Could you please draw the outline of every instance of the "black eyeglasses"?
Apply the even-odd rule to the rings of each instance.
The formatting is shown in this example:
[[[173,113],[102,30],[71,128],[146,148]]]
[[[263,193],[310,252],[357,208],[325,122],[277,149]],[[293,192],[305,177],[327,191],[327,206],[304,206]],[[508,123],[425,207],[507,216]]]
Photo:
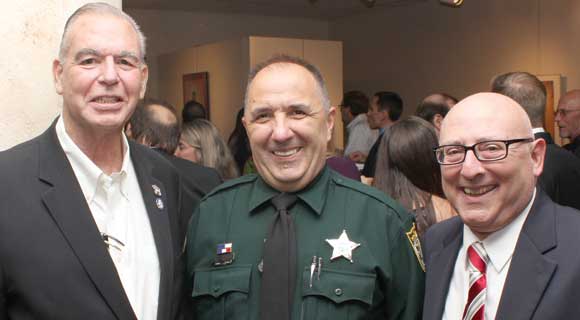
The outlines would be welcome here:
[[[479,161],[486,162],[502,160],[508,156],[509,145],[517,143],[524,143],[533,142],[534,138],[519,138],[521,139],[483,141],[470,146],[460,145],[443,145],[433,149],[438,163],[442,165],[452,165],[461,163],[465,160],[467,151],[471,150]]]

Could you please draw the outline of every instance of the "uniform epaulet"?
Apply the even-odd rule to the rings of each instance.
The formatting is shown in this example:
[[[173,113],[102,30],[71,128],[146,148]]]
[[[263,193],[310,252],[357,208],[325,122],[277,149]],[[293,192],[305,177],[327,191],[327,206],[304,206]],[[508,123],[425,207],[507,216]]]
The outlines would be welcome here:
[[[257,176],[256,174],[249,174],[234,179],[228,180],[215,188],[204,197],[204,199],[211,196],[237,186],[248,183],[251,183],[256,180]]]
[[[388,196],[383,192],[375,188],[356,181],[349,178],[344,177],[337,173],[333,175],[333,181],[337,184],[350,189],[360,192],[369,196],[383,203],[395,211],[399,217],[400,221],[407,222],[412,221],[412,216],[408,213],[406,209],[399,204],[399,203]]]

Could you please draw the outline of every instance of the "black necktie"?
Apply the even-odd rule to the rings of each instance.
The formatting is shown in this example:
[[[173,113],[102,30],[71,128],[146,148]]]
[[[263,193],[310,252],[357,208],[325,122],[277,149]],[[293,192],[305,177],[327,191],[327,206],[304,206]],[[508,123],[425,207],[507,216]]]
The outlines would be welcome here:
[[[282,193],[270,200],[278,212],[271,226],[269,234],[264,246],[263,261],[263,272],[261,286],[260,315],[260,319],[265,320],[289,320],[291,315],[292,305],[296,275],[296,239],[293,221],[289,214],[288,209],[296,202],[297,198],[294,194]]]

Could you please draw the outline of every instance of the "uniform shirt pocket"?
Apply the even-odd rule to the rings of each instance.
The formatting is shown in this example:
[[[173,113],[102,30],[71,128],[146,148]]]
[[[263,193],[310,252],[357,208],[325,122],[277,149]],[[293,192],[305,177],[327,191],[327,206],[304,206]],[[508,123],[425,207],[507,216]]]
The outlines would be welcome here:
[[[376,280],[376,274],[372,273],[362,273],[322,268],[319,279],[317,273],[313,274],[312,285],[310,287],[310,269],[305,267],[302,277],[302,296],[301,319],[327,319],[340,320],[359,319],[367,315],[372,304]]]
[[[194,271],[192,296],[194,309],[197,319],[203,320],[204,319],[248,319],[248,297],[250,285],[251,265],[240,265],[206,269],[200,269]]]

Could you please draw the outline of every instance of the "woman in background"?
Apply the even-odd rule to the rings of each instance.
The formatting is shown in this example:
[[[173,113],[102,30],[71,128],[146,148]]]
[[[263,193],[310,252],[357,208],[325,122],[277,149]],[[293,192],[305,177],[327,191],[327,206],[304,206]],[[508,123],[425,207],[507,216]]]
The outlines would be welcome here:
[[[242,174],[246,174],[255,172],[255,170],[252,159],[251,155],[251,151],[247,134],[242,122],[243,114],[244,116],[244,109],[242,108],[237,112],[235,127],[228,139],[228,145],[232,153],[238,169]]]
[[[393,124],[383,136],[378,155],[375,177],[373,185],[400,203],[411,212],[415,214],[418,232],[422,234],[430,226],[435,223],[457,215],[445,197],[442,189],[440,168],[434,156],[433,148],[438,146],[438,138],[433,126],[428,121],[412,116]]]
[[[207,167],[214,168],[220,175],[223,180],[231,179],[239,176],[237,168],[229,149],[220,135],[216,127],[210,122],[204,119],[196,119],[183,125],[180,141],[177,149],[175,155]]]

